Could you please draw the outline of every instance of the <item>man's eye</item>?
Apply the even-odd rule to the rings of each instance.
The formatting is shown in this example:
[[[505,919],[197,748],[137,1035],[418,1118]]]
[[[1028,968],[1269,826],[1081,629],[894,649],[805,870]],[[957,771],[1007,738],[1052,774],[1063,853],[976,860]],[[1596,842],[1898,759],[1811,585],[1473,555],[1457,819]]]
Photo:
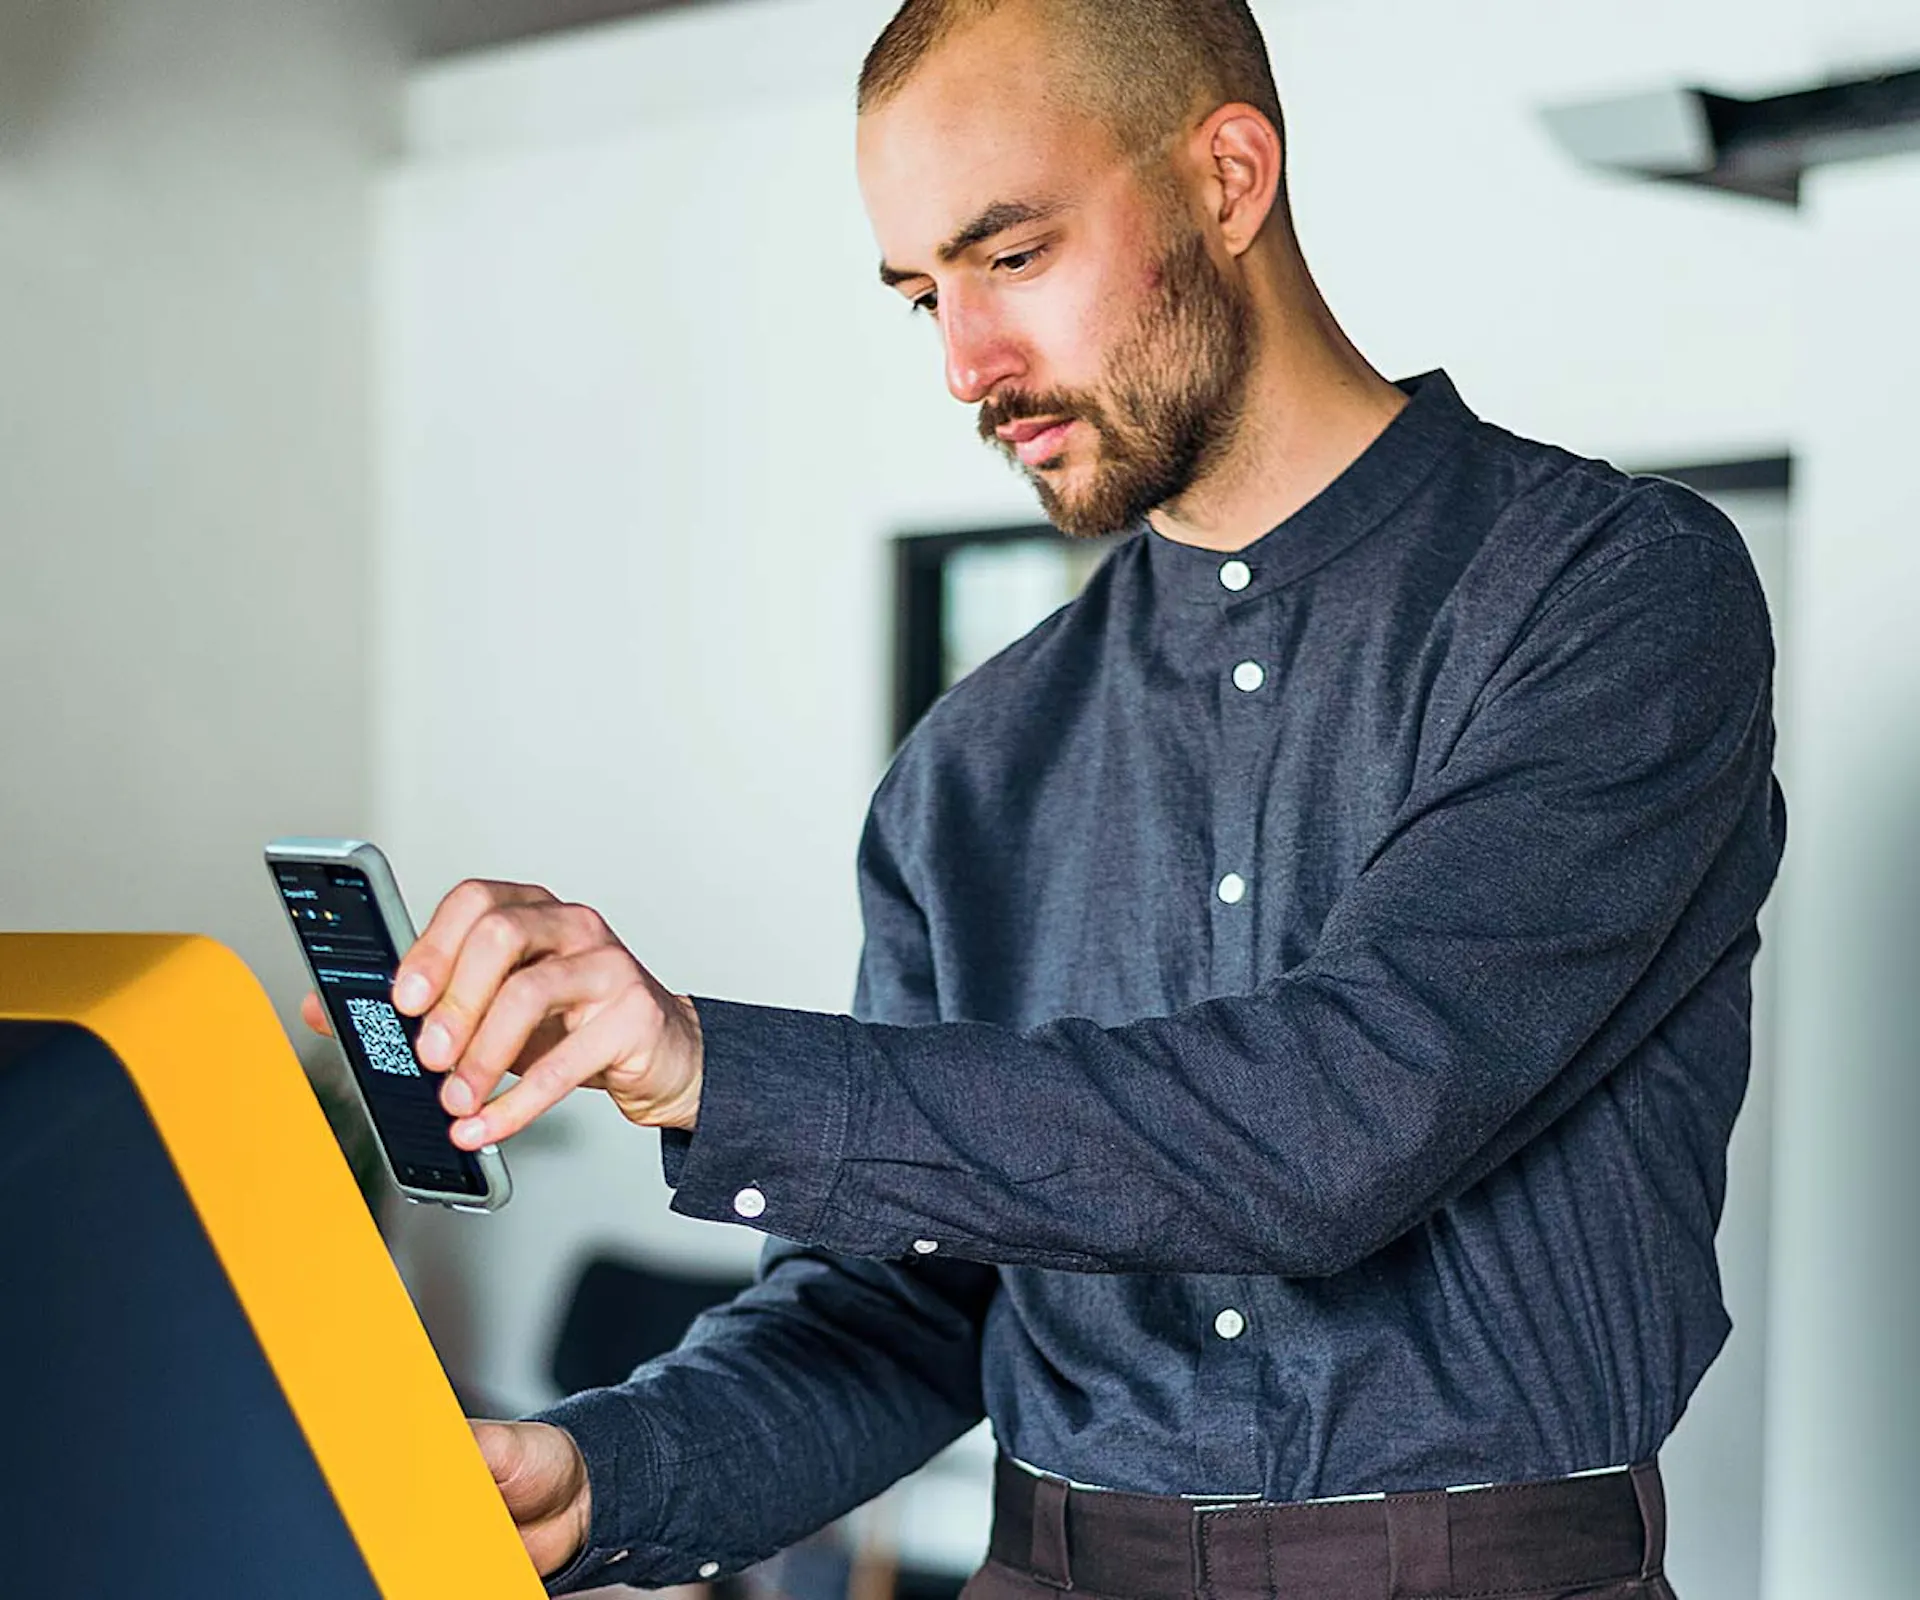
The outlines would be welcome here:
[[[910,312],[917,314],[923,313],[931,316],[938,313],[938,296],[936,291],[930,291],[912,300],[910,304]]]
[[[1003,269],[1015,275],[1020,275],[1044,254],[1044,247],[1036,247],[1032,249],[1014,252],[999,258],[994,263],[997,268]]]

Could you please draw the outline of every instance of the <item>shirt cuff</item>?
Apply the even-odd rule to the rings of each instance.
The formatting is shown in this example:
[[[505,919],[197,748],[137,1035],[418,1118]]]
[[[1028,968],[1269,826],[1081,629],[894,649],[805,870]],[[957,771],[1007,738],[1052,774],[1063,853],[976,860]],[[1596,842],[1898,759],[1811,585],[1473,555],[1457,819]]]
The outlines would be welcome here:
[[[662,1525],[664,1482],[652,1429],[643,1412],[612,1391],[592,1389],[522,1419],[561,1427],[573,1437],[585,1460],[591,1494],[590,1525],[586,1543],[571,1562],[543,1579],[548,1595],[563,1595],[584,1587],[612,1584],[664,1584],[682,1580],[677,1570],[688,1563],[675,1552],[649,1540]]]
[[[691,1147],[693,1135],[688,1130],[663,1128],[660,1132],[662,1168],[665,1181],[670,1188],[677,1188],[681,1180],[681,1174]]]
[[[703,1219],[747,1224],[796,1243],[820,1243],[820,1220],[841,1169],[849,1119],[849,1018],[694,997],[703,1040],[703,1071],[697,1127],[690,1135],[669,1130],[662,1135],[662,1156],[667,1182],[675,1188],[672,1210]]]

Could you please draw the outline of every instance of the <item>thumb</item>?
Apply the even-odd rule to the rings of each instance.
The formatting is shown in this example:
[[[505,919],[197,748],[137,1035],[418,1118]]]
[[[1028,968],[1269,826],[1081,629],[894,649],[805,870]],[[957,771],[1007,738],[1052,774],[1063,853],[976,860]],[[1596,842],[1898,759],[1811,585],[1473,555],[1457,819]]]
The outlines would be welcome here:
[[[573,1438],[562,1429],[545,1423],[473,1421],[470,1425],[481,1454],[536,1566],[544,1573],[559,1569],[585,1544],[590,1526],[590,1490],[583,1456]]]
[[[300,1009],[302,1018],[309,1028],[320,1034],[331,1035],[332,1031],[331,1025],[323,1004],[315,992],[309,991],[302,999]]]

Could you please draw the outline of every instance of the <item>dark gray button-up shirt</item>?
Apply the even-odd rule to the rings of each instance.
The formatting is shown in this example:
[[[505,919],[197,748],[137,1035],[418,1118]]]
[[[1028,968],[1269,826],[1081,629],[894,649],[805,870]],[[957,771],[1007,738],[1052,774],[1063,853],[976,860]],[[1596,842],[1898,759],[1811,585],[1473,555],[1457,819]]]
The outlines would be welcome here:
[[[682,1351],[545,1414],[580,1438],[595,1485],[592,1544],[559,1583],[680,1580],[761,1557],[875,1493],[986,1414],[1011,1455],[1077,1481],[1144,1491],[1299,1498],[1551,1476],[1650,1456],[1726,1336],[1713,1250],[1729,1132],[1746,1083],[1754,926],[1784,843],[1784,811],[1771,777],[1770,640],[1765,604],[1738,533],[1701,499],[1482,424],[1435,373],[1369,451],[1296,516],[1230,558],[1138,531],[1075,600],[946,695],[907,742],[875,798],[859,861],[867,933],[853,1019],[700,1000],[708,1061],[698,1133],[664,1140],[677,1209],[774,1233],[757,1287],[698,1324]]]

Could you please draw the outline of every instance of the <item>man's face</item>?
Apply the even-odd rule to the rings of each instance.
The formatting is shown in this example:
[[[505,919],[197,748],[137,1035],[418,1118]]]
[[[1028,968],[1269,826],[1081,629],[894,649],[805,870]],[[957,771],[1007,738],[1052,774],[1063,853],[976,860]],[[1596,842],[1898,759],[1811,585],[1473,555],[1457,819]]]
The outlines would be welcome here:
[[[859,133],[860,183],[883,255],[882,278],[939,324],[950,392],[979,409],[979,432],[1026,471],[1051,519],[1069,535],[1094,536],[1118,530],[1184,493],[1216,460],[1237,426],[1253,345],[1252,314],[1245,295],[1217,266],[1169,179],[1154,183],[1125,155],[1103,123],[1047,94],[1046,57],[1011,7],[940,46],[898,96],[862,120]]]

